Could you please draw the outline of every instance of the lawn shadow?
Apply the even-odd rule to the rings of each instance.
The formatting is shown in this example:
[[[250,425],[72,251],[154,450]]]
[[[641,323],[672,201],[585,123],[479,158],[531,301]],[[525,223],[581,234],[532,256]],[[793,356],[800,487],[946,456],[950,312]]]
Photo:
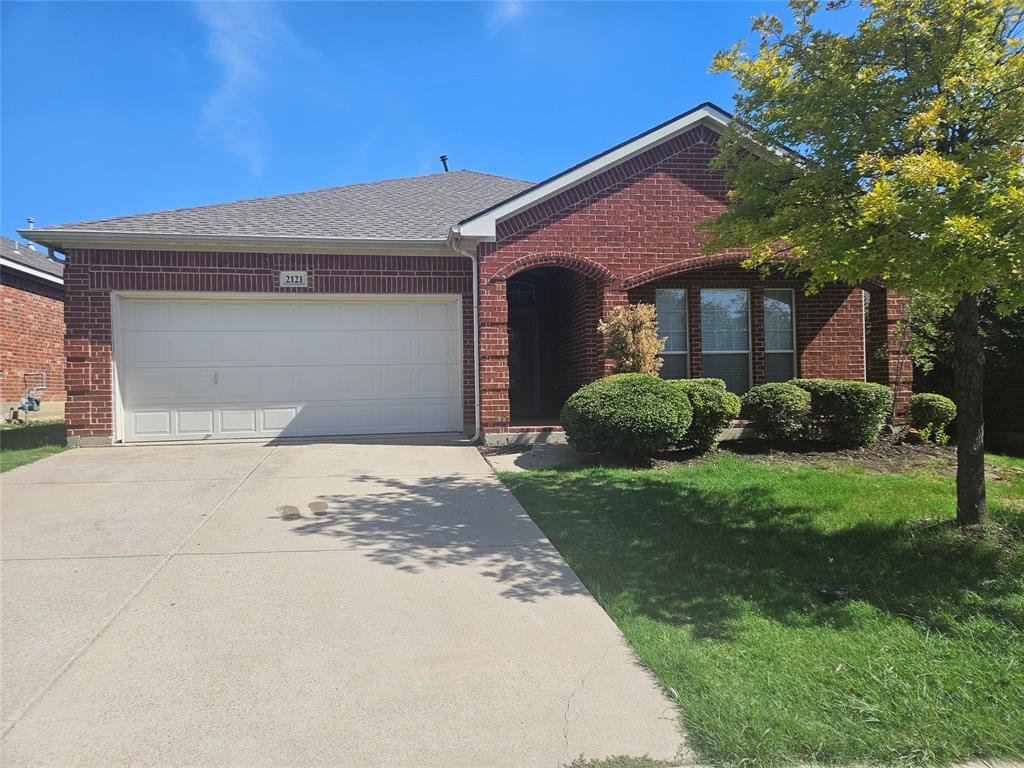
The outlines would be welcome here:
[[[734,621],[753,612],[789,626],[847,626],[857,621],[859,600],[893,616],[943,629],[971,615],[984,615],[1024,630],[1024,614],[1019,601],[1007,599],[1014,591],[1009,579],[999,577],[999,549],[990,542],[970,540],[951,530],[927,530],[919,525],[868,520],[830,532],[815,524],[815,513],[830,502],[825,497],[807,506],[782,503],[774,486],[751,479],[727,490],[674,480],[663,472],[595,472],[509,475],[505,480],[527,508],[534,512],[547,535],[598,597],[628,594],[639,614],[679,626],[688,626],[697,638],[731,639]],[[850,599],[826,606],[819,591],[822,586],[848,587]],[[973,593],[984,593],[989,600],[970,600]]]
[[[346,484],[357,483],[358,491],[320,495],[303,513],[304,522],[292,530],[300,536],[322,536],[343,541],[373,561],[409,573],[452,566],[471,567],[503,586],[502,596],[527,602],[551,595],[586,594],[586,588],[504,486],[492,476],[450,474],[412,479],[364,475],[346,478]]]

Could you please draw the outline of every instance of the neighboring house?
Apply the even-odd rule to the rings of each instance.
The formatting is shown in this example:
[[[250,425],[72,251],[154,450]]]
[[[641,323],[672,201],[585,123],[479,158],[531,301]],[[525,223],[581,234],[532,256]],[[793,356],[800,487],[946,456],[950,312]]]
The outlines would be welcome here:
[[[2,300],[2,340],[0,344],[0,395],[6,416],[7,408],[20,403],[26,386],[25,373],[44,372],[47,378],[47,388],[42,394],[46,401],[59,403],[65,399],[64,368],[64,296],[63,263],[16,241],[0,236],[0,292]],[[28,385],[33,386],[39,382],[38,377],[30,376]]]
[[[156,440],[449,431],[479,432],[490,443],[531,436],[557,424],[559,408],[571,391],[607,370],[596,322],[615,306],[642,300],[656,303],[661,332],[668,337],[664,376],[721,376],[737,392],[765,381],[802,377],[866,378],[896,385],[902,401],[910,390],[910,369],[902,356],[877,354],[890,347],[904,304],[880,285],[870,286],[869,333],[865,338],[864,290],[832,285],[808,297],[795,277],[764,277],[740,267],[741,253],[703,256],[696,224],[724,209],[722,175],[708,167],[729,115],[707,103],[539,184],[462,171],[38,229],[23,235],[67,254],[69,434],[77,444]]]

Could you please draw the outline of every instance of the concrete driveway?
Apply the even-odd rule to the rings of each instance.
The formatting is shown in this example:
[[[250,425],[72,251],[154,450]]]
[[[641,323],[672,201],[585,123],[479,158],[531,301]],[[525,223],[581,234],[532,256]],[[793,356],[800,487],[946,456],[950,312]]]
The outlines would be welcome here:
[[[309,444],[237,444],[78,449],[2,475],[2,761],[4,765],[286,766],[556,766],[580,755],[642,754],[671,759],[681,747],[676,710],[635,659],[616,628],[471,445],[453,439],[396,440]]]

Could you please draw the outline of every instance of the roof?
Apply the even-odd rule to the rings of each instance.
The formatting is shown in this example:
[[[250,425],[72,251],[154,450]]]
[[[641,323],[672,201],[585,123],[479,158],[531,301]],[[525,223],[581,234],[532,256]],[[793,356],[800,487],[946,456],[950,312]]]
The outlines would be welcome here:
[[[732,115],[711,102],[706,102],[541,182],[517,193],[460,221],[454,228],[460,237],[487,240],[495,240],[497,223],[558,194],[681,134],[700,126],[708,127],[718,133],[723,132],[732,119]]]
[[[445,241],[453,223],[533,186],[530,182],[465,170],[396,179],[217,204],[43,227],[31,231],[31,239],[55,247],[64,247],[60,235],[103,233],[116,236],[145,235],[195,237],[284,238],[353,241]]]
[[[5,237],[0,236],[0,264],[5,269],[12,269],[31,276],[42,277],[52,282],[63,282],[63,276],[64,266],[60,261],[50,258],[45,254],[33,250],[27,246]]]

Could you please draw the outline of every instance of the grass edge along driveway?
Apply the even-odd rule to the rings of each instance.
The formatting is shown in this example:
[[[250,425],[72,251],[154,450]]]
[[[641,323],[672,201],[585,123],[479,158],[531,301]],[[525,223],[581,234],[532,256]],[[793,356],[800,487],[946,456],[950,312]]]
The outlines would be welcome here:
[[[64,421],[46,420],[38,420],[23,424],[0,424],[0,473],[34,462],[67,449],[66,427]]]
[[[900,474],[873,473],[846,464],[827,469],[788,464],[771,466],[732,456],[717,456],[694,466],[657,470],[601,468],[500,474],[503,480],[590,589],[661,683],[678,696],[689,741],[700,760],[727,765],[786,765],[812,763],[939,765],[974,758],[1021,759],[1024,749],[1024,475],[1012,470],[990,481],[991,518],[1000,528],[999,536],[965,537],[952,527],[955,499],[952,477],[929,471]],[[849,587],[851,599],[826,605],[818,591],[823,584]]]

